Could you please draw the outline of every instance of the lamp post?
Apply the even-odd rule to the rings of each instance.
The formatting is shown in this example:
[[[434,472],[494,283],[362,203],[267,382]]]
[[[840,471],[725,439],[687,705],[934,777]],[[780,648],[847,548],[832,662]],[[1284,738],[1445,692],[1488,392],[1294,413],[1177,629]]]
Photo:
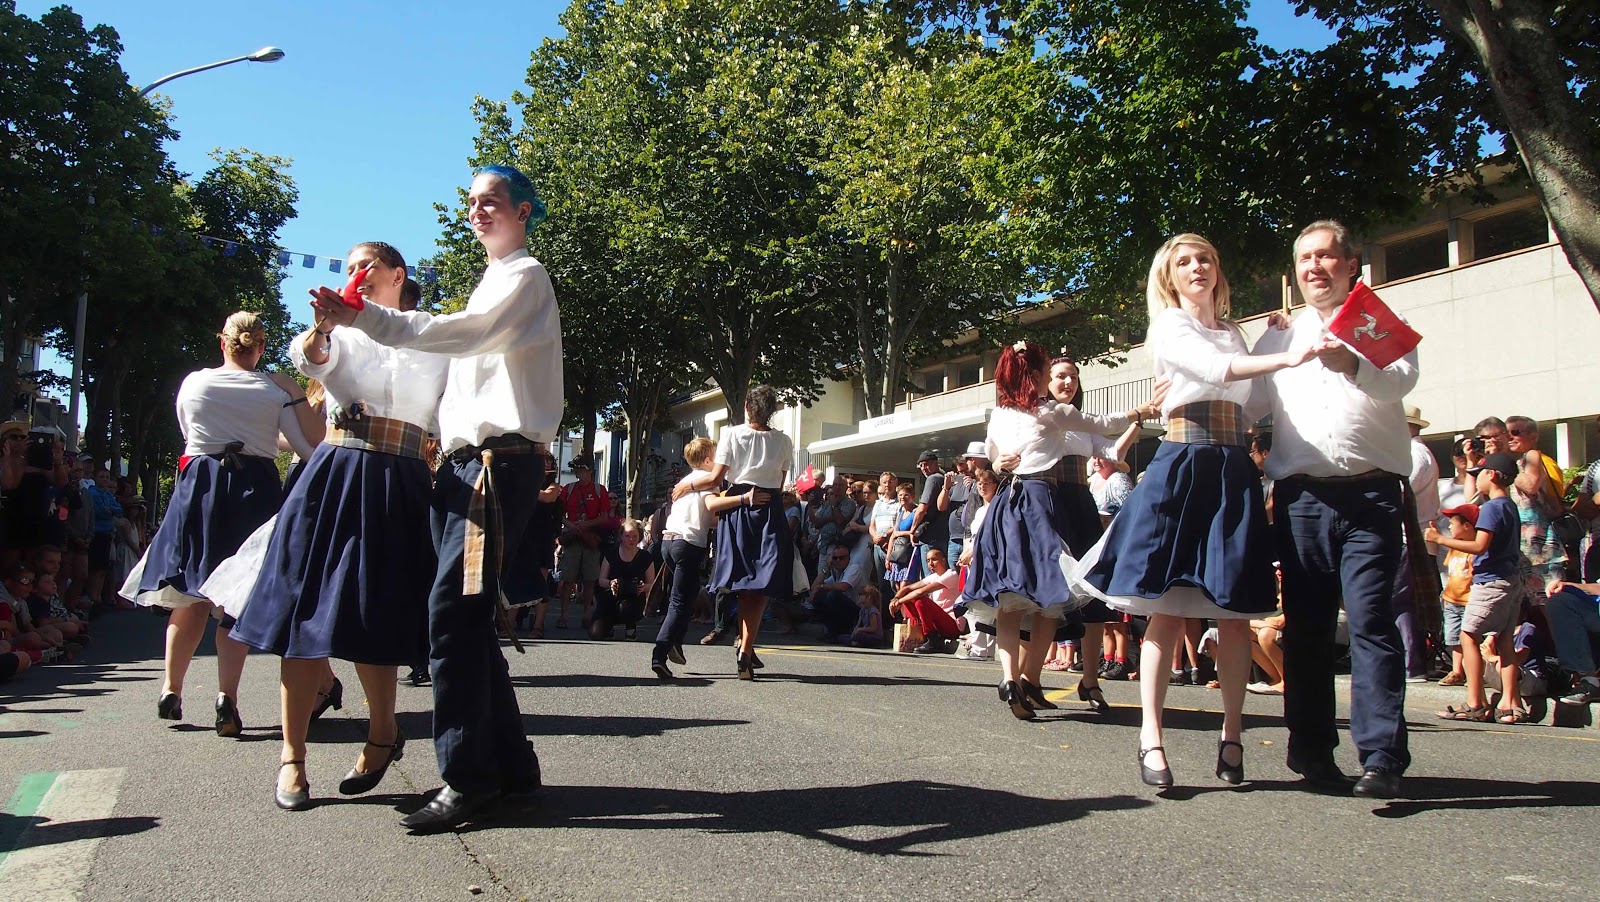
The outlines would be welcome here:
[[[78,449],[79,434],[80,398],[82,390],[83,340],[86,324],[87,292],[80,292],[77,302],[72,370],[68,439],[69,446]],[[181,77],[240,62],[276,62],[286,55],[282,49],[268,45],[250,54],[215,62],[166,75],[140,89],[139,96],[144,97],[161,85]],[[91,196],[89,203],[92,208],[94,202]]]

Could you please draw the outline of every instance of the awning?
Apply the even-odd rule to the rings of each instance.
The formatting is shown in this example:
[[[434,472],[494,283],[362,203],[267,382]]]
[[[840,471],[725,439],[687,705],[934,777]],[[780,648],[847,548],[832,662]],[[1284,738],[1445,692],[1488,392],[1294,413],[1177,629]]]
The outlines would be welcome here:
[[[984,440],[991,404],[979,408],[912,421],[899,425],[811,442],[805,449],[812,455],[829,455],[831,464],[844,470],[857,471],[893,470],[897,472],[913,470],[918,453],[927,450],[939,452],[948,467],[953,458],[964,452],[970,442]]]

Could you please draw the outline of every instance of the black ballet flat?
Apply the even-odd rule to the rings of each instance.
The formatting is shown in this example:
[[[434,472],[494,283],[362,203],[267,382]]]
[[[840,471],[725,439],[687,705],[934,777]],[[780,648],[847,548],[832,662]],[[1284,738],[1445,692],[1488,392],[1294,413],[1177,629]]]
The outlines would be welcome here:
[[[168,692],[162,694],[158,702],[158,719],[178,721],[182,719],[182,697],[175,693]]]
[[[1228,783],[1238,785],[1244,781],[1243,759],[1243,747],[1241,743],[1235,741],[1221,740],[1218,744],[1218,755],[1216,769],[1216,776]],[[1225,752],[1226,748],[1231,746],[1239,750],[1240,759],[1238,765],[1230,765],[1226,763]]]
[[[280,788],[275,788],[275,804],[281,809],[288,811],[300,811],[310,808],[309,781],[303,789],[292,791],[286,791]],[[300,765],[304,765],[304,758],[280,763],[280,772],[283,767]]]
[[[1110,707],[1103,694],[1101,688],[1098,684],[1087,688],[1080,682],[1077,688],[1078,699],[1087,703],[1089,711],[1096,714],[1109,714]]]
[[[1007,681],[1001,684],[998,691],[1000,699],[1008,705],[1014,717],[1020,720],[1030,720],[1036,717],[1035,711],[1029,704],[1024,692],[1016,681]]]
[[[1163,747],[1158,746],[1145,749],[1139,749],[1138,758],[1142,782],[1148,785],[1160,788],[1170,788],[1174,783],[1173,777],[1170,767],[1165,766],[1159,770],[1151,768],[1144,763],[1146,757],[1149,753],[1159,751],[1165,756],[1165,751]]]
[[[242,733],[243,725],[235,703],[231,698],[222,695],[216,704],[216,711],[215,730],[218,736],[225,737],[237,737]]]
[[[314,721],[318,719],[331,708],[337,710],[342,710],[343,687],[341,681],[336,677],[332,686],[327,693],[316,693],[320,701],[311,713],[310,720]]]
[[[1025,678],[1021,678],[1019,684],[1030,706],[1037,710],[1053,710],[1059,707],[1046,698],[1041,688]]]
[[[375,788],[385,775],[391,764],[403,758],[405,737],[397,733],[395,740],[390,746],[367,742],[367,746],[390,750],[384,765],[375,771],[365,772],[352,768],[339,784],[338,791],[345,795],[355,795],[365,793]]]

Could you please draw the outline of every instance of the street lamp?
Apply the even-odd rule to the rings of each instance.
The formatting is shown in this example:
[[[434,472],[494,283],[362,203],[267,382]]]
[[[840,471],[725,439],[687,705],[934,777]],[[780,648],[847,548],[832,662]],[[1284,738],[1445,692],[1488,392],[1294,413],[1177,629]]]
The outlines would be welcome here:
[[[80,396],[82,387],[83,351],[83,338],[86,324],[87,292],[81,292],[77,300],[69,418],[69,445],[77,448],[79,437]],[[240,62],[275,62],[283,58],[285,53],[282,49],[268,45],[252,53],[169,74],[160,78],[139,90],[139,96],[146,96],[157,87],[178,78],[204,71]],[[93,205],[92,196],[89,203]]]
[[[140,96],[145,96],[160,85],[181,77],[239,62],[259,62],[270,63],[282,59],[286,53],[280,48],[268,46],[253,53],[212,63],[166,75],[139,90]]]

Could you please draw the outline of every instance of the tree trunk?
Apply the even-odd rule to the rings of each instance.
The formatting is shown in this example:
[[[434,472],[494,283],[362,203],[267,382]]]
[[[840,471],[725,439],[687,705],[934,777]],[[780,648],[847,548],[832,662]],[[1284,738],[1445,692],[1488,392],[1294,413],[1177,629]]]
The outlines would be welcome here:
[[[0,320],[0,353],[4,354],[0,361],[0,388],[5,392],[0,397],[5,399],[7,403],[18,394],[20,385],[18,361],[22,344],[27,339],[27,319],[24,315],[23,305],[0,294],[0,301],[5,304],[4,316]]]
[[[1429,0],[1447,27],[1472,46],[1502,112],[1537,194],[1571,264],[1589,292],[1596,307],[1600,309],[1600,151],[1587,134],[1594,118],[1580,110],[1550,24],[1550,4],[1536,0]]]
[[[594,391],[590,388],[586,388],[579,392],[579,414],[581,419],[580,434],[580,454],[593,462],[597,412]],[[596,473],[595,478],[598,483],[605,484],[601,474]]]

